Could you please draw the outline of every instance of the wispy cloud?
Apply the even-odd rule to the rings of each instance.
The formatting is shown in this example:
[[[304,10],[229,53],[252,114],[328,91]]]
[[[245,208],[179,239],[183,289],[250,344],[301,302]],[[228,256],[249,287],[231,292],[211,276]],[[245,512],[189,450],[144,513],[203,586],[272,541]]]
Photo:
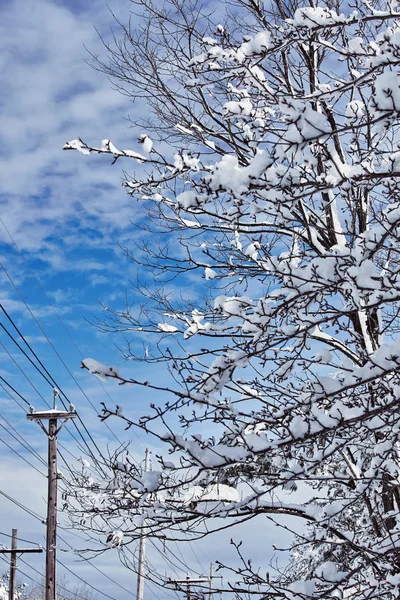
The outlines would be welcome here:
[[[37,0],[26,10],[25,0],[15,0],[0,7],[1,30],[0,47],[2,82],[2,101],[0,106],[1,156],[1,171],[0,214],[21,247],[32,252],[45,249],[61,254],[61,250],[51,245],[52,236],[58,239],[75,234],[68,239],[82,245],[92,243],[90,229],[95,229],[105,245],[111,245],[118,230],[128,227],[132,212],[132,201],[119,186],[119,170],[109,168],[109,161],[82,160],[81,156],[63,153],[61,149],[64,141],[80,135],[97,142],[101,137],[111,137],[129,145],[131,135],[123,118],[131,108],[129,101],[111,89],[110,83],[105,76],[91,69],[84,61],[89,57],[83,45],[98,53],[105,53],[93,25],[106,32],[112,18],[103,2],[90,2],[90,9],[77,9],[77,4]],[[7,236],[0,229],[0,236],[8,243]],[[114,2],[121,11],[121,3]]]

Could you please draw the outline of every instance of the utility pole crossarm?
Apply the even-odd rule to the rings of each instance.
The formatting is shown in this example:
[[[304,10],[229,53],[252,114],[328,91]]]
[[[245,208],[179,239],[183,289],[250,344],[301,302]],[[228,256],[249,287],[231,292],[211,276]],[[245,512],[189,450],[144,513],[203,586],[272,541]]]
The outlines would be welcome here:
[[[15,549],[1,548],[0,550],[0,554],[10,554],[14,552],[18,554],[23,553],[41,553],[43,552],[43,548],[39,547],[40,548],[19,548]]]
[[[55,410],[50,410],[46,411],[40,411],[32,413],[27,413],[27,420],[42,420],[55,419],[67,419],[76,417],[77,415],[75,411],[74,412]]]
[[[172,579],[167,580],[167,583],[183,584],[192,583],[209,583],[210,579],[210,578],[206,577],[208,578],[194,578],[176,579],[170,580]]]

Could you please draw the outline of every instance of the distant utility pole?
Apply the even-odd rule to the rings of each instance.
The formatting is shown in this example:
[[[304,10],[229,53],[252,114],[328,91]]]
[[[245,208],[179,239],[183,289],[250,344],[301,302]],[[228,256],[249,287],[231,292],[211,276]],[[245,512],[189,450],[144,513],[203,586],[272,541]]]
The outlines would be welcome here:
[[[144,535],[140,538],[139,547],[138,567],[137,578],[137,591],[136,600],[143,600],[144,584],[144,571],[145,549],[146,538]],[[148,472],[150,468],[150,452],[148,448],[146,448],[145,455],[145,472]],[[145,522],[141,525],[144,526]]]
[[[175,584],[175,589],[179,590],[182,586],[186,586],[186,600],[195,600],[199,596],[192,592],[192,586],[201,585],[202,589],[201,594],[204,595],[208,595],[211,600],[213,591],[212,584],[213,579],[222,579],[221,576],[214,575],[213,564],[214,563],[210,563],[210,573],[209,577],[191,578],[188,576],[184,579],[170,579],[166,582]],[[201,584],[208,584],[209,588],[208,591],[203,591],[205,586]]]
[[[187,600],[193,600],[197,597],[194,594],[192,597],[191,586],[193,585],[206,584],[211,585],[211,581],[209,577],[191,578],[188,576],[184,579],[175,579],[173,580],[169,579],[166,583],[174,583],[177,590],[182,585],[186,585],[186,596]]]
[[[45,411],[36,412],[33,407],[30,407],[31,412],[27,415],[27,419],[36,421],[48,437],[48,486],[46,546],[46,551],[45,600],[56,600],[56,546],[57,524],[57,481],[58,477],[57,464],[57,435],[65,423],[70,419],[76,417],[76,413],[73,406],[70,404],[70,412],[57,410],[56,405],[56,400],[59,393],[57,389],[53,389],[53,409]],[[48,430],[42,423],[48,419]],[[57,427],[58,419],[62,420],[61,424]]]
[[[17,529],[12,528],[12,538],[11,549],[1,548],[0,550],[0,554],[10,553],[10,565],[9,588],[9,600],[15,600],[16,576],[16,568],[17,554],[26,553],[39,553],[43,552],[43,548],[17,548]]]

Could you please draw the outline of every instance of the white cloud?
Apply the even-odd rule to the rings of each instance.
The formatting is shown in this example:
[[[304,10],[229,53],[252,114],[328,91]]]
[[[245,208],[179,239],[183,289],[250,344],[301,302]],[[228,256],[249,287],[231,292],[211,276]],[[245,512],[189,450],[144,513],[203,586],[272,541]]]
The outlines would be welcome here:
[[[3,102],[0,107],[1,144],[0,148],[2,188],[0,192],[1,215],[20,247],[31,251],[44,250],[51,236],[61,237],[79,224],[79,238],[81,246],[86,243],[85,228],[91,224],[100,232],[106,245],[111,245],[116,230],[129,226],[129,219],[132,215],[132,201],[120,187],[120,166],[111,170],[109,160],[87,160],[62,151],[62,145],[69,139],[80,135],[97,144],[102,137],[109,137],[126,146],[133,140],[123,118],[129,111],[131,105],[126,98],[112,90],[106,76],[91,69],[84,61],[89,57],[83,45],[98,53],[106,54],[93,25],[105,31],[113,19],[103,2],[90,2],[90,10],[72,12],[72,5],[46,0],[37,0],[26,9],[25,0],[15,0],[0,7],[1,36],[0,45]],[[110,6],[124,12],[125,6],[115,0]],[[0,237],[8,243],[7,236],[0,226]],[[60,249],[52,247],[54,254],[61,254]]]

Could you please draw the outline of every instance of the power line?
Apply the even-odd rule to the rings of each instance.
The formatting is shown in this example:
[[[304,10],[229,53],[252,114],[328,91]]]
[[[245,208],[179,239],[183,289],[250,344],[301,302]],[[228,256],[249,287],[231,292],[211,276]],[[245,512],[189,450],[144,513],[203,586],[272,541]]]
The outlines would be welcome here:
[[[120,584],[115,580],[109,576],[87,558],[83,556],[78,551],[74,549],[72,545],[67,542],[60,534],[59,537],[63,542],[69,546],[71,550],[77,554],[82,560],[86,562],[93,568],[113,583],[122,589],[130,594],[132,594],[132,592]]]
[[[38,542],[34,542],[30,540],[27,540],[18,536],[17,537],[16,539],[19,541],[21,541],[34,545],[41,545],[36,543]],[[0,531],[0,535],[2,535],[9,538],[12,538],[12,535],[7,533],[3,532]]]
[[[43,519],[39,515],[22,504],[12,497],[1,490],[0,489],[0,494],[26,512],[31,516],[43,523]],[[65,569],[88,586],[92,588],[97,592],[107,597],[111,600],[117,600],[107,594],[106,594],[90,584],[71,570],[58,559],[57,558],[57,563],[61,564]],[[61,538],[63,542],[70,546],[72,548],[68,542],[62,538]],[[104,576],[110,579],[107,575],[103,573]],[[35,570],[32,566],[31,569]],[[117,583],[114,580],[113,583]],[[97,567],[95,568],[100,571]]]
[[[177,569],[184,567],[185,570],[193,572],[200,577],[201,573],[192,568],[185,562],[181,552],[182,560],[169,548],[166,543],[163,547],[164,552],[158,548],[154,540],[150,539],[151,545],[155,548],[158,553],[163,555],[165,559],[172,568],[177,576],[178,574]],[[166,555],[168,551],[180,565],[173,562],[173,560]]]
[[[1,263],[0,265],[11,283],[25,305],[33,319],[58,357],[72,378],[92,407],[97,413],[96,409],[69,369],[44,331],[15,285],[7,271]],[[37,355],[32,349],[11,318],[5,310],[3,306],[0,306],[4,313],[18,333],[18,334],[35,357],[36,359],[57,387],[59,387]],[[0,325],[3,330],[12,340],[16,345],[20,351],[28,360],[49,385],[53,385],[48,379],[8,331],[1,323]],[[104,457],[90,433],[86,427],[82,419],[80,420],[85,430],[101,457],[105,460]],[[19,366],[13,358],[13,361],[23,374],[38,394],[44,401],[47,404],[43,397],[33,385],[30,380]],[[4,379],[4,383],[9,386],[12,391],[18,395],[26,404],[30,403],[24,398],[11,386]],[[78,431],[86,445],[95,462],[99,464],[87,444],[79,430]],[[28,514],[34,514],[21,504],[17,503],[20,507],[25,509]],[[101,570],[94,566],[88,559],[84,559],[97,570],[102,573]],[[108,427],[118,442],[120,441],[111,429]],[[8,351],[1,342],[0,343],[8,354],[12,358]],[[3,496],[10,498],[7,494],[2,493]],[[114,583],[118,585],[112,578],[108,578]],[[104,390],[107,395],[111,400],[111,396]],[[68,401],[68,397],[62,392],[62,393]],[[126,591],[128,591],[123,586],[119,586]],[[7,392],[11,398],[13,397]],[[107,578],[108,576],[103,573]],[[143,443],[140,439],[139,437],[140,442]],[[29,465],[29,461],[26,461]],[[98,591],[96,588],[92,588]],[[24,458],[20,455],[21,458]],[[66,462],[64,458],[64,462]]]
[[[25,577],[26,577],[32,581],[36,584],[37,582],[30,576],[24,572],[18,567],[17,569],[19,573]],[[0,555],[0,559],[7,563],[7,565],[9,564],[6,558]],[[22,562],[24,562],[23,560]],[[39,585],[41,585],[40,583]]]
[[[42,464],[46,465],[46,463],[36,450],[26,441],[22,442],[1,424],[0,423],[0,427],[1,427],[12,437],[20,444],[39,460]],[[22,459],[29,464],[42,475],[44,475],[39,470],[30,463],[21,455],[15,450],[9,446],[4,440],[0,440]],[[6,390],[2,384],[0,384],[0,388],[14,401],[15,401],[20,408],[25,411],[22,405]],[[0,416],[7,424],[19,437],[22,437],[3,415],[0,414]],[[29,404],[29,402],[25,399],[11,386],[9,386],[14,392],[20,396],[22,400]],[[65,459],[59,451],[59,453],[61,458],[67,467],[69,469],[69,465]],[[7,385],[9,385],[4,378],[0,377]],[[70,468],[71,474],[73,473]]]
[[[4,345],[0,340],[0,345],[14,364],[31,386],[39,397],[43,400],[44,404],[45,403],[47,402],[41,393],[35,386],[30,379],[23,370],[22,368],[17,362],[10,352]]]
[[[93,589],[97,592],[105,596],[111,600],[116,600],[116,599],[109,595],[104,592],[103,592],[94,586],[90,584],[85,580],[75,573],[58,559],[57,558],[57,563],[59,564],[69,572],[75,577],[81,581],[86,585]]]
[[[84,538],[86,537],[81,536],[74,531],[71,527],[67,527],[59,525],[58,527],[64,531],[68,532],[68,534],[78,538],[86,542],[95,543],[103,547],[103,544],[97,540],[90,537]],[[62,540],[63,541],[69,545],[64,539],[59,536]],[[84,560],[88,560],[86,558],[82,557]]]
[[[26,345],[39,363],[44,369],[49,376],[52,381],[57,385],[57,383],[54,379],[50,374],[37,355],[29,344],[8,313],[0,303],[0,307],[5,315]],[[23,352],[24,356],[28,359],[31,364],[35,366],[36,370],[43,376],[47,383],[50,383],[48,378],[44,376],[40,370],[16,341],[14,337],[10,334],[2,324],[3,329],[7,334],[16,344],[19,349]],[[94,461],[100,468],[100,472],[104,472],[102,468],[99,464],[95,457],[88,446],[85,440],[84,440],[87,447]],[[76,475],[72,471],[69,465],[60,453],[61,457],[74,478],[76,478]],[[80,419],[87,432],[92,440],[93,439],[82,420]],[[32,385],[32,383],[20,367],[17,365],[31,384]],[[101,453],[94,441],[95,446],[99,452],[101,455]],[[48,405],[44,398],[41,396],[46,404]],[[10,357],[10,353],[6,350],[9,355]],[[37,393],[39,392],[34,388]],[[67,398],[66,394],[63,395]],[[82,435],[80,434],[82,439],[83,439]],[[104,462],[105,460],[103,456]],[[8,274],[6,273],[9,278]]]
[[[4,382],[15,394],[29,406],[30,404],[30,402],[28,401],[20,394],[1,376],[0,375],[0,380]]]
[[[75,573],[65,565],[61,561],[57,560],[58,563],[75,577],[84,583],[88,587],[92,588],[97,592],[110,599],[111,600],[116,600],[116,599],[102,591],[98,589],[94,586],[90,584],[82,578]],[[57,584],[57,588],[58,587],[65,591],[69,592],[70,594],[83,600],[87,600],[88,599],[77,593],[73,592],[60,584]],[[20,559],[23,563],[34,571],[42,577],[44,575],[35,568],[30,565],[25,561]],[[38,583],[43,587],[43,584]]]
[[[4,222],[2,218],[0,218],[0,222],[8,235],[12,243],[16,249],[19,255],[25,264],[30,274],[35,280],[44,297],[56,316],[64,330],[82,358],[84,357],[83,353],[63,321],[61,317],[49,298],[42,286],[39,279],[35,273],[30,267],[21,250]],[[98,378],[95,379],[110,400],[113,401],[112,397]],[[122,444],[118,437],[111,428],[107,422],[104,422],[106,426],[118,443]],[[145,444],[134,429],[134,434],[145,449]],[[88,397],[86,395],[86,398],[95,412],[98,412],[96,408]]]
[[[15,339],[7,329],[1,322],[0,326],[7,335],[19,349],[20,351],[27,359],[32,365],[47,382],[52,388],[52,383],[47,379],[25,351]],[[0,306],[7,317],[8,315],[2,305],[0,305]]]
[[[0,494],[23,510],[36,519],[42,523],[45,521],[36,513],[35,513],[19,502],[1,490],[0,489]],[[116,600],[116,599],[102,592],[95,587],[89,584],[65,565],[57,558],[57,562],[60,564],[68,571],[77,578],[90,587],[109,598],[111,600]],[[92,564],[89,560],[84,557],[80,557],[97,570],[101,572],[105,577],[113,582],[126,591],[130,591],[125,588],[113,580],[96,566]],[[149,592],[153,595],[159,600],[161,600],[154,590],[149,589]],[[70,544],[60,536],[63,542],[72,548]],[[164,590],[165,593],[170,597],[172,595]],[[175,595],[179,597],[178,594],[174,591]],[[31,569],[36,570],[29,565],[28,565]],[[131,554],[133,553],[129,550]]]
[[[14,503],[29,514],[38,520],[43,521],[40,516],[35,513],[19,502],[4,492],[0,490],[0,494],[7,498],[9,500]],[[101,570],[88,559],[81,556],[78,552],[78,555],[92,567],[99,572],[105,577],[111,581],[116,585],[121,588],[126,592],[131,593],[127,588],[125,588],[120,584]],[[61,536],[59,534],[59,538],[73,550],[73,546],[66,540]],[[73,573],[76,577],[100,593],[103,593],[98,590],[89,584],[77,575]],[[57,559],[57,563],[58,562],[65,568],[68,570],[70,569]],[[18,538],[22,541],[26,541],[29,543],[34,543],[27,540],[23,540],[22,538]],[[112,600],[116,600],[106,594],[105,595]],[[0,534],[10,536],[7,534],[0,532]]]
[[[14,289],[21,299],[31,316],[51,347],[54,352],[84,396],[90,402],[86,394],[62,358],[42,327],[13,281],[3,264],[0,261],[0,265]],[[58,385],[24,337],[20,332],[16,325],[2,305],[0,307],[22,339],[51,380],[65,398],[69,402],[68,398]],[[105,458],[94,440],[79,414],[78,413],[78,418],[88,436],[92,442],[102,459],[106,462]],[[86,441],[80,432],[75,422],[74,425],[88,449],[95,463],[96,459],[90,449]],[[65,409],[66,407],[61,397],[60,399]],[[97,461],[98,465],[102,472],[102,468]]]
[[[1,309],[10,321],[20,337],[41,366],[50,379],[50,382],[43,373],[36,367],[36,368],[42,376],[47,382],[52,387],[56,386],[62,395],[66,398],[67,402],[70,402],[67,396],[60,387],[44,365],[18,328],[10,316],[4,308],[2,304],[0,304]],[[49,406],[45,399],[35,388],[32,383],[1,342],[0,343],[13,361],[38,394],[43,400],[46,405]],[[75,423],[74,424],[75,427],[93,459],[96,463],[97,460]],[[101,456],[104,458],[79,415],[78,418],[82,424],[86,432]],[[37,321],[32,312],[30,312],[36,323],[40,326]],[[9,334],[12,340],[19,346],[13,337]],[[60,398],[65,409],[66,407],[64,401]],[[56,351],[48,338],[46,337],[54,350]],[[0,263],[0,265],[4,271],[4,266]]]
[[[12,324],[19,335],[36,359],[50,379],[50,382],[43,373],[35,365],[35,367],[42,376],[52,387],[55,386],[59,389],[61,394],[66,398],[67,402],[70,402],[67,396],[51,375],[18,328],[12,319],[4,308],[2,304],[0,304],[1,309]],[[0,344],[20,371],[43,401],[49,407],[48,403],[40,392],[38,391],[29,378],[11,355],[11,354],[0,341]],[[99,466],[100,470],[104,472],[93,453],[84,437],[75,423],[73,424],[94,462]],[[89,437],[92,441],[99,454],[105,462],[105,459],[87,428],[82,419],[78,413],[78,418]],[[7,332],[16,345],[20,347],[12,335]],[[79,447],[79,443],[75,436],[68,430],[70,434],[75,440]],[[64,408],[67,408],[62,398],[60,398]],[[36,323],[40,326],[33,315],[31,311],[30,312]],[[5,270],[3,265],[0,262],[0,266]],[[29,359],[32,364],[34,363]]]
[[[13,361],[17,366],[24,376],[43,400],[46,406],[50,407],[49,403],[46,400],[34,386],[29,378],[25,373],[22,368],[18,365],[7,349],[5,349],[7,353]],[[63,462],[73,478],[76,479],[76,475],[71,468],[71,467],[64,457],[58,448],[58,453]],[[30,407],[30,403],[20,394],[3,378],[1,379]],[[75,441],[79,449],[84,453],[86,452],[81,445],[76,437],[72,432],[68,430],[70,435]],[[66,451],[77,461],[79,460],[74,454],[67,449],[64,445],[60,444],[60,446]],[[90,455],[96,463],[96,459],[93,454],[90,450],[89,446],[86,444],[88,450]],[[0,385],[13,400],[16,401],[8,391],[0,384]],[[11,339],[15,341],[12,335],[10,334]],[[0,341],[0,345],[4,347],[4,346]],[[19,331],[19,335],[23,336]],[[80,433],[80,435],[83,440],[83,437]],[[17,402],[18,406],[20,404]]]
[[[15,432],[16,436],[8,430],[0,423],[0,426],[4,428],[11,437],[12,437],[29,452],[41,463],[46,466],[46,462],[40,454],[24,439],[7,419],[0,412],[0,416],[10,429]]]
[[[45,520],[39,515],[30,509],[25,506],[14,498],[8,494],[0,490],[0,494],[17,506],[23,510],[28,514],[43,524]],[[119,587],[126,591],[130,592],[126,588],[114,580],[95,565],[87,558],[82,556],[77,552],[81,559],[86,561],[90,565],[98,571],[103,574],[103,576],[110,580]],[[92,588],[96,591],[106,596],[111,600],[116,600],[110,596],[99,590],[95,587],[89,584],[65,565],[57,558],[57,562],[61,564],[64,568],[87,585]],[[59,536],[61,540],[65,543],[72,549],[73,549],[72,545],[63,538]],[[153,595],[159,600],[159,597],[154,590],[149,589],[149,592]],[[171,593],[167,593],[164,588],[165,594],[172,598]],[[175,591],[171,590],[178,598],[179,596]],[[27,540],[23,540],[21,537],[21,541],[26,541],[29,543],[34,543]],[[148,563],[151,568],[151,563],[147,560]],[[132,550],[128,549],[131,554],[132,554]],[[3,534],[1,531],[0,534],[5,535],[9,534]]]
[[[188,543],[190,548],[202,571],[202,573],[203,573],[207,572],[205,571],[203,566],[200,561],[194,549],[192,542],[189,539]]]
[[[160,582],[153,579],[147,574],[146,578],[158,587],[162,587],[163,589],[164,595],[173,598],[172,594],[166,591],[165,586]],[[123,564],[128,568],[134,572],[137,573],[135,569],[127,565],[129,559],[125,558]],[[158,599],[156,600],[160,600],[159,596],[155,591],[148,587],[148,591]],[[124,551],[128,551],[132,556],[135,560],[135,556],[131,549],[124,545]],[[150,561],[146,557],[146,562],[149,567],[154,571],[156,570]],[[179,596],[175,590],[169,590],[174,594],[179,598]]]
[[[8,350],[4,346],[0,341],[0,344],[14,363],[30,384],[38,395],[40,396],[46,405],[46,406],[50,407],[49,403],[46,400],[33,384],[30,379],[23,370],[17,363]],[[28,359],[38,371],[45,379],[51,385],[50,381],[48,380],[19,345],[13,337],[5,328],[1,323],[0,325]],[[1,376],[1,380],[29,406],[31,404],[20,394]],[[69,465],[62,455],[60,451],[58,451],[61,458],[69,470],[72,476],[74,477],[74,474]],[[85,452],[75,436],[68,430],[71,436],[75,441],[81,451]],[[60,446],[64,448],[76,460],[79,460],[70,451],[60,444]],[[96,461],[95,457],[86,444],[90,454],[94,459]],[[15,400],[9,392],[5,392],[14,400]],[[83,438],[81,434],[82,440]]]
[[[29,514],[31,516],[37,520],[38,520],[43,524],[44,520],[43,518],[33,511],[25,506],[21,503],[4,492],[4,491],[0,490],[0,495],[1,495]]]
[[[13,362],[17,367],[35,391],[42,399],[47,406],[51,407],[41,393],[39,392],[30,379],[5,347],[0,340],[0,345],[6,352]],[[60,453],[61,457],[67,467],[70,471],[73,476],[74,476],[72,471],[67,462]],[[80,448],[82,450],[83,450],[75,436],[69,432]],[[17,393],[6,381],[2,378],[3,381],[16,393]],[[31,404],[19,394],[18,395],[29,405]],[[89,452],[90,450],[88,446]]]
[[[14,449],[6,442],[1,438],[0,437],[0,442],[1,442],[20,458],[26,462],[29,466],[35,470],[44,477],[46,478],[46,475],[43,473],[37,468],[27,459]],[[7,431],[4,427],[4,426],[0,424],[0,428],[1,427]]]
[[[18,400],[11,395],[9,391],[5,389],[3,385],[0,382],[0,387],[22,410],[26,413],[25,409]],[[0,379],[4,381],[4,383],[10,387],[16,395],[17,394],[29,407],[30,403],[18,392],[1,376]],[[60,457],[69,471],[75,479],[75,475],[71,468],[59,449],[58,450]],[[60,443],[60,447],[61,447],[77,461],[79,460],[70,450]],[[73,435],[72,437],[77,441]],[[79,447],[79,443],[77,442]]]

